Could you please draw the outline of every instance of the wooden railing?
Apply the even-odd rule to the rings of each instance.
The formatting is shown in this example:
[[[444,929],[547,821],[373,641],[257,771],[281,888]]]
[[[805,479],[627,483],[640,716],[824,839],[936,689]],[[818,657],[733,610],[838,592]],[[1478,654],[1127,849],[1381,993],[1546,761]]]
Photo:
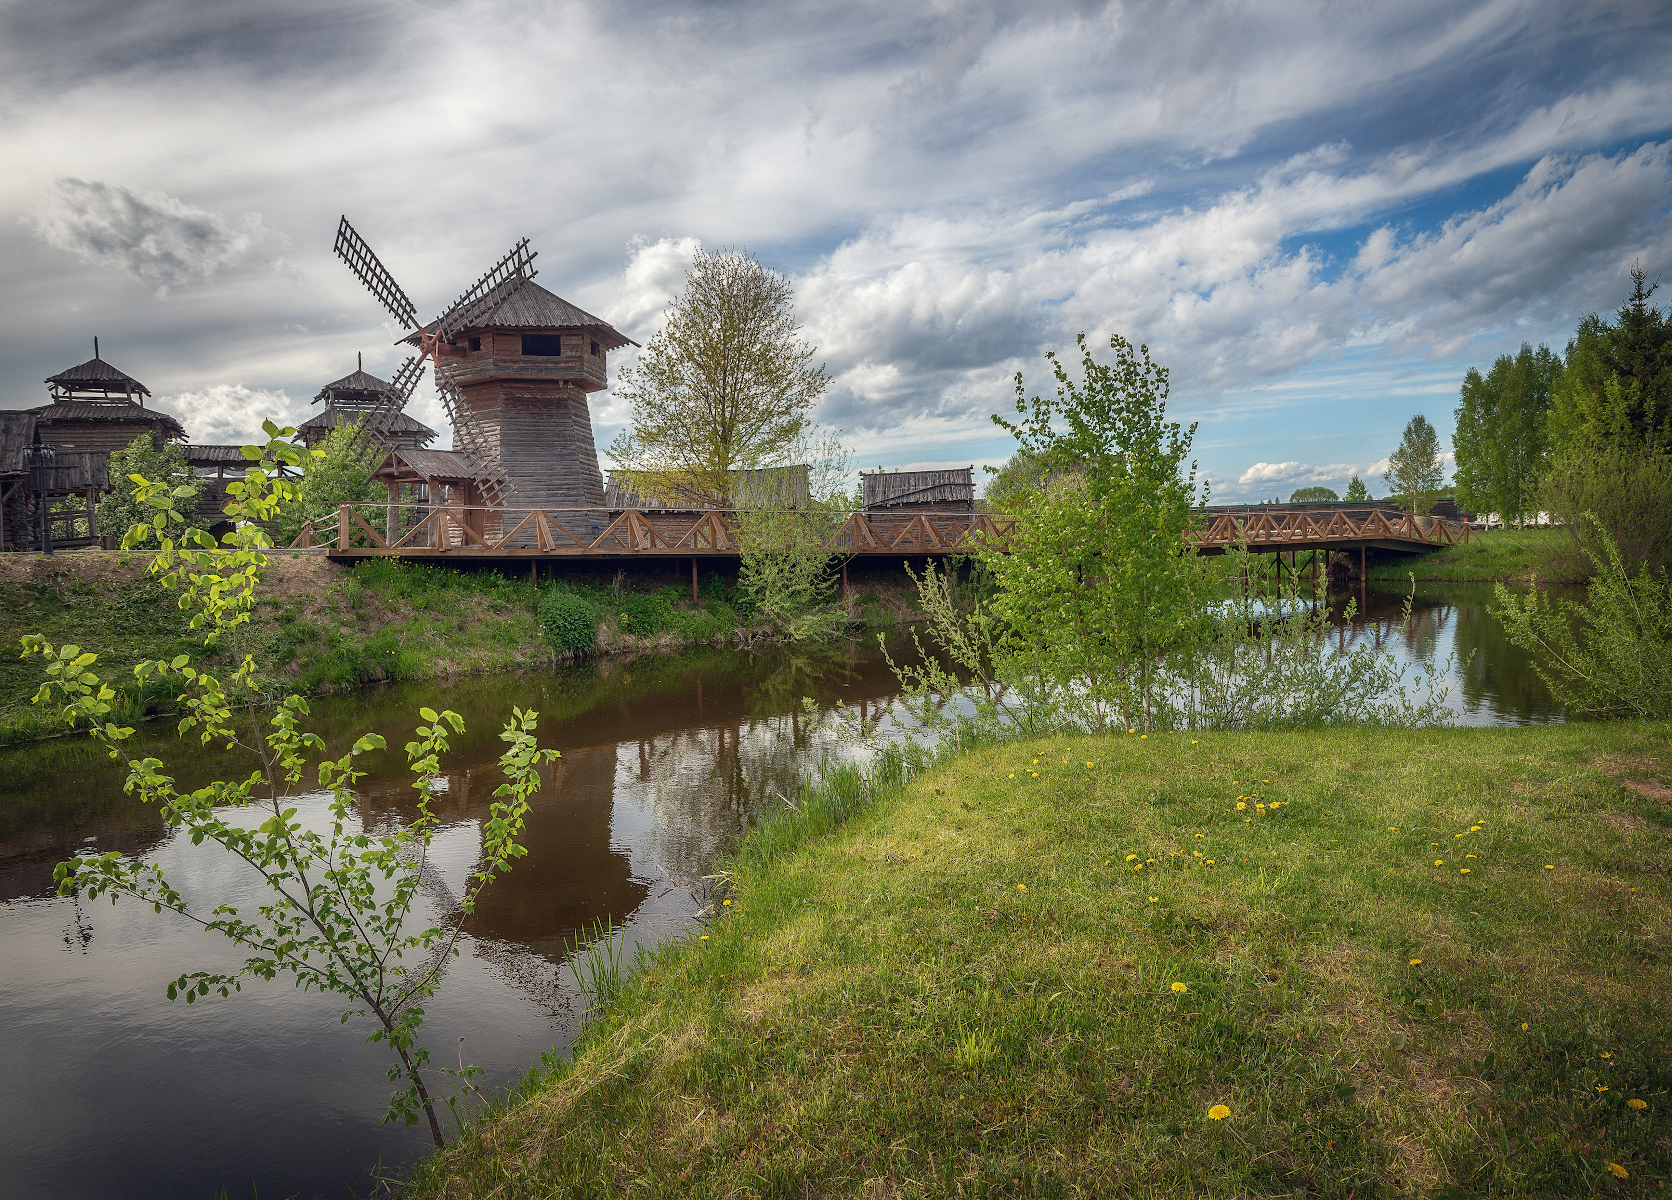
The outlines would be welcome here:
[[[1243,539],[1250,549],[1264,550],[1290,548],[1357,545],[1391,541],[1438,548],[1469,541],[1471,530],[1468,524],[1439,518],[1393,515],[1378,510],[1357,521],[1342,513],[1284,512],[1248,515],[1220,514],[1185,537],[1201,550],[1226,549]]]
[[[698,515],[639,509],[617,512],[601,509],[546,510],[454,505],[418,505],[342,504],[334,517],[307,522],[289,549],[323,549],[332,554],[358,556],[439,554],[443,553],[540,555],[736,555],[740,552],[736,510],[712,510]],[[855,512],[848,515],[825,544],[836,555],[970,553],[979,542],[1006,545],[1015,519],[1005,515],[933,512]],[[391,525],[386,516],[394,508],[397,522],[408,512],[424,513],[416,522]],[[366,510],[386,514],[381,528],[361,514]]]

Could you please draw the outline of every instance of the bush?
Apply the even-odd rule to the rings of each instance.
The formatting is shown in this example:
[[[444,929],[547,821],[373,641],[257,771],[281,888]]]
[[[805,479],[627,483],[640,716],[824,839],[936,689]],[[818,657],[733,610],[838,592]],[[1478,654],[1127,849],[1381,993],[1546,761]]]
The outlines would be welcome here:
[[[1597,535],[1607,557],[1586,549],[1596,571],[1583,604],[1552,600],[1538,587],[1520,597],[1498,584],[1495,590],[1501,618],[1512,643],[1533,653],[1535,670],[1570,713],[1598,717],[1664,718],[1672,715],[1672,576],[1641,563],[1633,579],[1611,537],[1599,525]]]
[[[675,602],[682,597],[681,589],[666,586],[656,593],[648,595],[632,594],[624,596],[621,602],[619,631],[641,637],[653,637],[675,626]]]
[[[1614,545],[1623,558],[1654,568],[1672,565],[1672,455],[1658,450],[1601,442],[1571,446],[1554,456],[1545,475],[1543,495],[1546,507],[1571,532],[1582,555],[1597,563],[1609,554],[1597,536]]]
[[[540,601],[537,612],[540,625],[547,641],[557,650],[578,654],[592,650],[596,643],[599,618],[593,607],[584,599],[573,592],[554,588]]]

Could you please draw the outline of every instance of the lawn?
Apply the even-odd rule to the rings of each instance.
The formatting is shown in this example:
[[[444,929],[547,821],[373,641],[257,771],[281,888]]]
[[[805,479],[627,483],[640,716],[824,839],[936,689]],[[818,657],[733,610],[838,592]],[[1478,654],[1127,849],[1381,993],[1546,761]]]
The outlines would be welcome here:
[[[1656,723],[1525,729],[1071,737],[976,750],[880,794],[842,827],[797,837],[792,816],[742,853],[703,933],[666,948],[583,1037],[574,1054],[417,1171],[412,1196],[1334,1195],[1661,1195],[1672,1164],[1672,1023],[1666,1016],[1672,973],[1672,730]]]
[[[1475,532],[1467,542],[1414,557],[1403,554],[1369,566],[1368,577],[1373,580],[1404,580],[1413,572],[1419,580],[1438,580],[1462,582],[1526,582],[1534,575],[1551,582],[1578,582],[1587,577],[1583,558],[1576,552],[1572,537],[1566,530],[1546,527]]]

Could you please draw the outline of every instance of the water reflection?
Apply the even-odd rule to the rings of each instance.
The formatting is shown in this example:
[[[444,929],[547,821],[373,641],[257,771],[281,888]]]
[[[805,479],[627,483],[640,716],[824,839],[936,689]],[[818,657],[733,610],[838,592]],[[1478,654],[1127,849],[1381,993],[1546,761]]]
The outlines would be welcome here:
[[[182,842],[121,791],[122,769],[79,738],[0,752],[0,1011],[10,1027],[14,1076],[55,1086],[8,1088],[0,1104],[8,1161],[0,1191],[16,1197],[235,1195],[341,1195],[378,1161],[395,1166],[427,1151],[423,1133],[378,1125],[387,1092],[382,1051],[363,1044],[364,1028],[336,1024],[337,1001],[270,984],[188,1009],[163,999],[164,984],[183,969],[234,969],[238,955],[179,920],[130,905],[88,905],[53,895],[52,865],[77,852],[112,850],[159,859],[178,885],[248,900],[256,896],[223,852]],[[526,824],[527,857],[483,896],[426,1024],[426,1040],[442,1059],[461,1036],[492,1087],[505,1087],[546,1049],[567,1047],[580,1021],[565,945],[606,919],[637,941],[654,942],[690,928],[695,902],[679,885],[705,873],[714,855],[823,757],[857,753],[823,720],[840,702],[874,718],[894,697],[894,679],[876,650],[852,646],[816,654],[705,652],[525,675],[403,686],[315,704],[315,725],[337,755],[359,731],[381,732],[395,751],[367,758],[359,818],[372,831],[411,819],[414,800],[401,752],[422,703],[446,705],[467,719],[437,782],[438,832],[423,893],[432,913],[446,912],[479,858],[481,825],[500,780],[498,730],[512,703],[541,712],[540,741],[564,754],[547,772]],[[1386,645],[1407,660],[1429,648],[1475,656],[1454,680],[1453,707],[1465,722],[1511,724],[1558,719],[1548,695],[1484,610],[1487,589],[1419,593],[1407,624],[1398,593],[1365,592],[1363,611],[1333,631],[1339,645]],[[179,742],[165,723],[138,731],[133,750],[165,759],[184,790],[250,768],[237,752]],[[158,1119],[157,1088],[168,1094],[168,1120]]]

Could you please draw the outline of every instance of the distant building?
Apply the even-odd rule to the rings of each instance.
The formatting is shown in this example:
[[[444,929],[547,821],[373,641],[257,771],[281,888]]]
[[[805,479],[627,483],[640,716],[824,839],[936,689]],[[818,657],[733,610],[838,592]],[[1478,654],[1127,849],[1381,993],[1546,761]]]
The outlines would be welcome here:
[[[734,507],[743,509],[804,507],[810,502],[810,473],[807,464],[797,464],[784,467],[734,470],[730,472]],[[605,491],[605,506],[614,513],[632,510],[677,513],[712,511],[716,506],[682,497],[642,494],[631,472],[611,471]]]
[[[52,445],[60,452],[109,452],[127,447],[138,436],[149,433],[159,449],[168,440],[186,440],[186,431],[173,415],[144,405],[151,393],[147,387],[99,357],[95,341],[95,358],[47,378],[51,403],[28,411],[35,417],[35,442]]]
[[[913,511],[959,513],[973,512],[975,495],[973,467],[934,471],[908,471],[861,473],[864,507],[867,512]]]
[[[309,449],[324,439],[340,424],[365,420],[390,388],[391,384],[364,372],[362,359],[354,372],[323,387],[313,400],[314,404],[325,404],[324,409],[297,428],[299,437]],[[437,437],[437,433],[403,412],[398,412],[380,422],[385,427],[369,431],[374,441],[384,451],[421,449]]]

